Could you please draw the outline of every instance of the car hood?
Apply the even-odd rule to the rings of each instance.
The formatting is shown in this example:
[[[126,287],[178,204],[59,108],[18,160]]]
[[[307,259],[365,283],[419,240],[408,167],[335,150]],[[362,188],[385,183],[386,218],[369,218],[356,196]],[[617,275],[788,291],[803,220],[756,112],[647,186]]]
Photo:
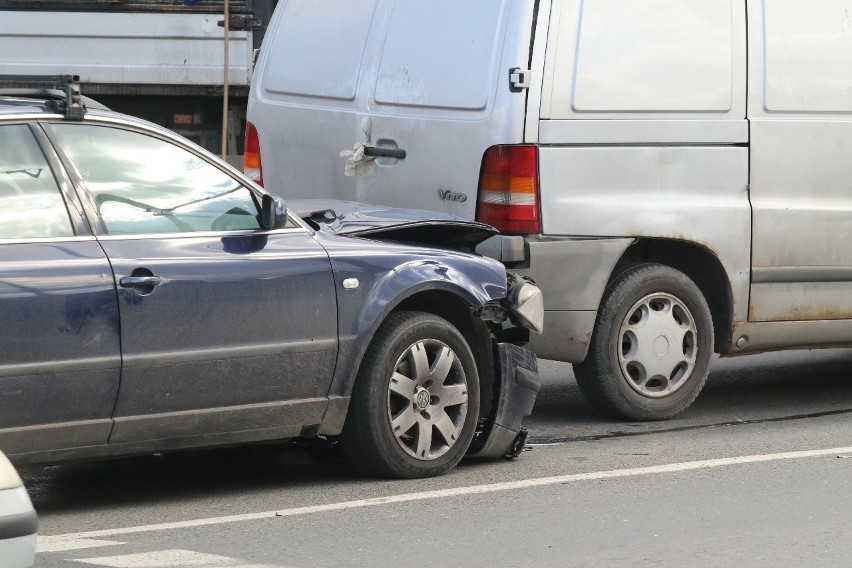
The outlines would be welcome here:
[[[445,213],[422,210],[396,208],[337,200],[287,200],[288,210],[301,218],[319,232],[330,235],[348,235],[388,241],[408,242],[467,250],[472,250],[476,245],[499,233],[494,227]]]

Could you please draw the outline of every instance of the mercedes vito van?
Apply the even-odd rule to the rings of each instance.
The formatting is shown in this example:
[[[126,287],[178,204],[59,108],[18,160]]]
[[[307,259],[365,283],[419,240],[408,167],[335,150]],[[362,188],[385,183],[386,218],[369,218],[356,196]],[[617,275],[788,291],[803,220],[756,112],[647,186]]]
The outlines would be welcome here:
[[[247,170],[274,192],[290,197],[320,197],[440,210],[492,224],[504,233],[479,249],[532,276],[545,293],[545,333],[530,343],[539,356],[573,363],[580,388],[595,405],[611,414],[633,420],[670,418],[687,408],[702,389],[713,353],[736,355],[766,350],[852,345],[852,106],[852,0],[430,0],[280,0],[261,50],[251,88],[246,143]]]

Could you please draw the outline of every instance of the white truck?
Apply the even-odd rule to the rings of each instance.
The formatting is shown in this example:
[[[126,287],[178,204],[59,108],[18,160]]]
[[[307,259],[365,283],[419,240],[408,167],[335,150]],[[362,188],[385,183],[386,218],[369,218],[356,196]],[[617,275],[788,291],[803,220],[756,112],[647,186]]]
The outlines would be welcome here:
[[[138,116],[172,129],[217,154],[222,153],[222,140],[225,50],[224,31],[225,0],[0,0],[0,74],[78,75],[84,92],[115,110]],[[228,73],[227,154],[239,154],[242,144],[246,104],[254,49],[260,46],[263,31],[276,0],[228,0]]]

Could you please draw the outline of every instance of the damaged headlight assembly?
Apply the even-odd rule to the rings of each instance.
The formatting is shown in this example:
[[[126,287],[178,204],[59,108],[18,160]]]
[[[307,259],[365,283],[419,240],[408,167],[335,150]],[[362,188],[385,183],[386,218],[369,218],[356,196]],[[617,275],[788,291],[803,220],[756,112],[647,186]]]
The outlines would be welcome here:
[[[508,273],[508,287],[506,300],[508,304],[509,317],[515,324],[532,330],[542,334],[544,321],[543,296],[541,291],[530,278],[514,273]]]

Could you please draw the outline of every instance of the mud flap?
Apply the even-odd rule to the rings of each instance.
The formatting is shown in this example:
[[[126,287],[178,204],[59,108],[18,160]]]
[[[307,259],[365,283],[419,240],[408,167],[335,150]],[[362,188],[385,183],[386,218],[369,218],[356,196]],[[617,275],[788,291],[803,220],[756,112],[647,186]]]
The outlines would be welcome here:
[[[480,458],[517,457],[523,450],[528,432],[522,428],[523,419],[531,414],[540,385],[536,356],[529,350],[507,343],[499,343],[494,346],[495,364],[495,377],[499,390],[495,397],[496,403],[491,415],[483,420],[467,456]]]

